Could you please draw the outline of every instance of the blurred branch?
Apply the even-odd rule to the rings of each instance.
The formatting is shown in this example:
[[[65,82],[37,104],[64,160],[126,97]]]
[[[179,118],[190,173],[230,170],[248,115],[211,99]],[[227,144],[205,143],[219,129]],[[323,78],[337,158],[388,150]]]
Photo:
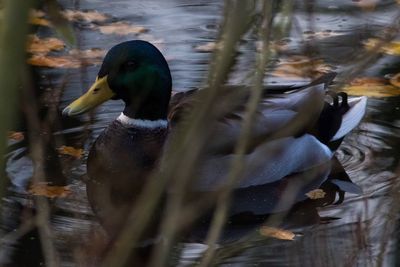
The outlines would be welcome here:
[[[38,114],[38,108],[35,99],[34,90],[32,87],[33,82],[27,69],[24,69],[23,76],[23,105],[28,127],[29,139],[30,155],[34,164],[34,171],[32,179],[33,184],[37,184],[45,182],[45,172],[44,168],[45,164],[45,158],[44,141],[41,132],[41,123]],[[37,210],[36,223],[39,233],[46,264],[47,267],[54,267],[59,266],[59,259],[53,243],[53,236],[50,224],[50,206],[48,201],[45,197],[39,196],[34,196],[35,204]]]
[[[55,0],[44,0],[46,9],[47,7],[47,12],[54,27],[57,32],[66,42],[68,44],[72,46],[76,44],[76,40],[74,32],[70,22],[65,18],[61,12],[62,8],[59,3]]]
[[[1,23],[0,42],[0,115],[0,151],[1,155],[5,155],[6,149],[6,143],[7,131],[13,126],[14,116],[16,109],[19,90],[18,88],[20,79],[19,73],[21,68],[25,63],[25,53],[28,28],[28,13],[31,6],[33,6],[33,0],[18,1],[12,0],[4,0],[4,17]],[[6,183],[4,175],[0,180],[0,200],[5,192]],[[4,170],[4,161],[2,158],[1,163],[2,170]]]
[[[247,104],[240,136],[235,149],[234,153],[236,156],[232,161],[227,183],[224,188],[218,199],[217,206],[206,242],[209,247],[208,248],[199,266],[208,266],[214,255],[215,245],[218,240],[225,222],[230,203],[231,193],[237,182],[244,170],[244,157],[253,126],[258,105],[261,99],[263,91],[263,83],[265,70],[269,57],[269,51],[271,24],[273,18],[272,9],[274,1],[264,1],[262,11],[263,18],[258,32],[262,45],[262,49],[258,54],[256,62],[256,71],[254,77],[254,85],[250,93],[250,97]]]
[[[220,48],[214,54],[214,58],[213,63],[210,68],[208,79],[209,88],[203,91],[204,94],[199,97],[199,104],[193,108],[192,113],[187,117],[189,124],[184,135],[179,136],[171,147],[174,148],[178,147],[178,153],[174,152],[176,156],[185,154],[186,162],[182,163],[181,160],[174,163],[168,161],[168,166],[174,166],[169,172],[175,176],[173,187],[176,192],[169,198],[166,210],[167,212],[160,231],[165,238],[165,242],[161,243],[157,246],[152,258],[151,266],[155,267],[163,265],[179,230],[177,227],[177,219],[183,207],[183,202],[188,191],[190,192],[189,183],[199,158],[203,151],[212,128],[218,116],[216,109],[218,95],[231,70],[235,60],[235,54],[237,45],[242,35],[249,29],[251,20],[255,10],[255,1],[231,1],[229,0],[225,2],[225,9],[224,20],[219,40]],[[223,101],[230,101],[226,99]]]

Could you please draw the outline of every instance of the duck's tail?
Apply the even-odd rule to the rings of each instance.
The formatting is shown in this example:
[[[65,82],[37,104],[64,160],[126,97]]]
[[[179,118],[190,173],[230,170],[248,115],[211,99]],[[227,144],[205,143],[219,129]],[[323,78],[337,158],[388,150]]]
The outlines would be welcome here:
[[[334,136],[332,137],[330,141],[334,141],[338,140],[342,138],[358,125],[364,116],[365,114],[367,102],[367,97],[363,96],[355,98],[348,100],[348,104],[349,108],[343,115],[342,117],[342,121],[340,127],[336,132]]]

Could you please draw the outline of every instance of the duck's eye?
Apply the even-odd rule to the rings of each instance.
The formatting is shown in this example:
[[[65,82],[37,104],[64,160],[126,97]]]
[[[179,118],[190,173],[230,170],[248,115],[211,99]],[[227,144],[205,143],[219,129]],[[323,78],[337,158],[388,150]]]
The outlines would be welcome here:
[[[132,70],[136,69],[138,65],[136,61],[131,60],[129,61],[128,61],[124,64],[124,68],[127,70]]]

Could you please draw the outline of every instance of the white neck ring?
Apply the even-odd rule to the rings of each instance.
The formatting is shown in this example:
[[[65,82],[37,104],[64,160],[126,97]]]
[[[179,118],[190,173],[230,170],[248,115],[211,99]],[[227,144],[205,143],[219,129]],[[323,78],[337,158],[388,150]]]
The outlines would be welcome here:
[[[128,127],[143,128],[150,129],[163,128],[167,128],[168,126],[168,121],[164,119],[155,120],[151,120],[135,119],[129,117],[122,113],[118,116],[117,120],[123,124],[123,125]]]

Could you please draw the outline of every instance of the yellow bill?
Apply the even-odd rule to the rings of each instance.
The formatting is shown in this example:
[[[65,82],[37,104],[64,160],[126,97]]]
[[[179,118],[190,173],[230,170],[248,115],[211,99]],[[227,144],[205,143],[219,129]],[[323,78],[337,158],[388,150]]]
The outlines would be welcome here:
[[[106,101],[112,98],[116,94],[109,88],[107,80],[107,76],[100,78],[96,78],[95,82],[87,92],[79,98],[66,107],[63,111],[63,115],[72,116],[81,114],[86,112],[96,107]]]

